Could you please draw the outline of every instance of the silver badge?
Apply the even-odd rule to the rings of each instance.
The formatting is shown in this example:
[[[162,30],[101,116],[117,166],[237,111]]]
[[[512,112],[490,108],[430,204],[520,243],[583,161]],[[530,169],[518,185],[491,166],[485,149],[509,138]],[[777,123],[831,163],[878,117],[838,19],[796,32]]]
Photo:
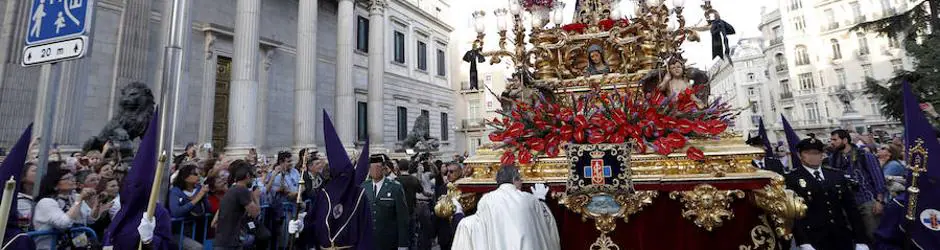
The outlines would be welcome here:
[[[343,212],[343,208],[342,204],[338,204],[334,206],[332,210],[332,215],[334,219],[338,219],[342,214]]]

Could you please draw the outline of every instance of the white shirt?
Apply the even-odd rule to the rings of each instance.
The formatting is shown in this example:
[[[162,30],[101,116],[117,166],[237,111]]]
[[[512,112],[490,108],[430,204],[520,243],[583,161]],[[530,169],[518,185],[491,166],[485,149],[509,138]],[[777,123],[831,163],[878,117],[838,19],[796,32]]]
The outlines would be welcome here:
[[[825,180],[825,177],[821,168],[822,167],[816,168],[811,168],[804,165],[803,164],[803,168],[807,170],[814,178],[816,177],[816,173],[818,170],[820,176],[822,180]]]
[[[373,187],[375,188],[374,193],[374,195],[378,195],[381,188],[384,183],[384,178],[377,181],[377,182],[373,180]]]

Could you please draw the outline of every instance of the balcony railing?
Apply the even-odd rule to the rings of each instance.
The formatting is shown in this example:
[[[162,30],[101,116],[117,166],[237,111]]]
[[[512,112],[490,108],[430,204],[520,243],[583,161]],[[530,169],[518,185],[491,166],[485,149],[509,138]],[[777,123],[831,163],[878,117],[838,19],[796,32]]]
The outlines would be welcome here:
[[[832,22],[827,25],[823,26],[822,29],[825,33],[825,31],[829,31],[834,30],[840,28],[840,23],[836,22]]]
[[[784,92],[780,94],[780,98],[783,99],[792,99],[793,97],[793,93],[791,92]]]
[[[810,88],[806,89],[802,89],[798,91],[798,95],[802,96],[803,95],[808,95],[817,93],[817,89],[815,88]]]
[[[777,37],[769,41],[770,46],[779,45],[777,44],[782,44],[783,40],[783,38],[781,37]]]
[[[462,126],[460,127],[465,130],[480,130],[485,129],[485,120],[481,118],[475,118],[471,119],[463,119],[461,122]]]
[[[779,72],[787,71],[788,70],[788,66],[785,64],[781,64],[776,66],[776,71]]]

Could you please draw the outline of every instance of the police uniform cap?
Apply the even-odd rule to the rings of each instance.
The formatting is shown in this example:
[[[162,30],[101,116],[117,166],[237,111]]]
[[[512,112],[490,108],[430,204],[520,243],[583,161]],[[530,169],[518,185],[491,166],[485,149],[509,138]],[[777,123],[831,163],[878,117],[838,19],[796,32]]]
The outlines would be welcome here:
[[[825,145],[819,140],[815,138],[815,134],[808,134],[809,138],[803,139],[795,146],[799,153],[807,150],[813,150],[824,151]]]

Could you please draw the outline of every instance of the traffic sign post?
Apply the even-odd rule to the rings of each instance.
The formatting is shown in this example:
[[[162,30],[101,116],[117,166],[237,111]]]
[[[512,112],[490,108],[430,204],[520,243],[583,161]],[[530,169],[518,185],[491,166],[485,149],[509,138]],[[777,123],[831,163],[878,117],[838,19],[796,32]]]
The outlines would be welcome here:
[[[22,62],[22,67],[43,65],[43,84],[46,90],[43,114],[39,123],[41,128],[37,175],[37,180],[42,178],[45,174],[48,164],[53,122],[55,116],[56,102],[59,90],[60,70],[56,63],[62,61],[78,59],[84,57],[90,47],[91,40],[88,36],[93,18],[94,0],[32,0]],[[40,181],[34,184],[34,196],[38,195]]]

